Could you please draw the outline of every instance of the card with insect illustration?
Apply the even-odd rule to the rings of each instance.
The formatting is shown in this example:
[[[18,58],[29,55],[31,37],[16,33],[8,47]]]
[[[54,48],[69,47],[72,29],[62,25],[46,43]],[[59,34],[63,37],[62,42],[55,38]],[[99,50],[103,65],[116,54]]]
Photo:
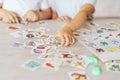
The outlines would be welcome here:
[[[70,78],[70,80],[89,80],[89,78],[86,74],[85,71],[71,71],[73,72],[69,72],[68,74]]]

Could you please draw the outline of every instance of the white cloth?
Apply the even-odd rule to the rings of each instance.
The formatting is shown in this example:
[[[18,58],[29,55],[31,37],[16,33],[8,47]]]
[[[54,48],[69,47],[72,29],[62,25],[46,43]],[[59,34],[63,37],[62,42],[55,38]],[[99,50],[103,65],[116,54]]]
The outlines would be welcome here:
[[[32,10],[38,10],[42,9],[40,10],[45,9],[49,7],[48,1],[46,0],[0,0],[0,3],[3,4],[3,8],[14,12],[19,16],[22,18],[27,11]]]
[[[72,18],[74,18],[75,15],[79,12],[81,7],[85,4],[88,3],[93,5],[94,6],[96,2],[96,0],[54,0],[51,2],[51,6],[53,9],[54,10],[57,12],[59,17],[64,16],[68,16]]]

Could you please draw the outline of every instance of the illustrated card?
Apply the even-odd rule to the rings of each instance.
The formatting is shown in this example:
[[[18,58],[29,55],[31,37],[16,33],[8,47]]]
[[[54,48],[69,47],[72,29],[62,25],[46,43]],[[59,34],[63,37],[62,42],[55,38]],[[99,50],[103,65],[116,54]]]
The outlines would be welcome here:
[[[91,29],[87,29],[83,28],[84,29],[80,29],[80,36],[78,37],[78,41],[81,43],[94,54],[98,57],[104,62],[111,60],[116,60],[120,59],[120,26],[117,25],[112,27],[112,29],[110,26],[106,25],[104,26],[99,26],[98,28],[98,26]]]
[[[107,63],[105,64],[106,66],[107,71],[118,72],[120,72],[120,63],[112,62]]]
[[[34,71],[38,68],[39,68],[41,64],[37,61],[33,60],[30,60],[26,61],[23,65],[22,63],[22,67],[23,67],[32,71]]]
[[[83,55],[78,55],[76,56],[72,59],[71,66],[76,67],[74,68],[85,69],[89,64],[87,60],[87,57]]]
[[[12,45],[13,48],[21,48],[21,49],[25,48],[24,44],[19,42],[14,42]]]
[[[70,78],[70,80],[89,80],[89,78],[86,74],[85,71],[71,71],[73,72],[69,72],[68,74]]]
[[[53,59],[54,60],[46,60],[43,65],[43,67],[57,71],[58,69],[59,71],[59,68],[62,63],[62,61],[61,60],[57,60]]]

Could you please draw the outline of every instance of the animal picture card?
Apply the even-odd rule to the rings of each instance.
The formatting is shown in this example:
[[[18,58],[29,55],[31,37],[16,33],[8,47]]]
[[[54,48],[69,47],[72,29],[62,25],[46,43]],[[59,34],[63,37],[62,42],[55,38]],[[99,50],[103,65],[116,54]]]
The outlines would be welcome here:
[[[62,61],[61,60],[53,59],[51,60],[47,60],[43,63],[43,67],[57,71],[62,63]]]
[[[73,72],[69,72],[68,74],[70,78],[70,80],[89,80],[89,78],[84,71],[71,71]]]
[[[23,35],[21,31],[15,31],[17,32],[13,32],[9,34],[15,38],[19,38],[23,37]]]
[[[23,32],[23,38],[35,38],[36,36],[35,32],[32,30],[26,30],[24,31]]]
[[[22,49],[25,48],[24,44],[23,44],[19,42],[14,42],[12,45],[13,48],[18,48]]]
[[[36,41],[32,40],[30,40],[24,43],[25,47],[28,47],[33,48],[37,45]]]
[[[81,55],[78,56],[72,59],[72,61],[70,65],[76,68],[83,69],[85,69],[89,64],[87,60],[87,57],[85,56],[81,56],[83,55],[79,56]]]
[[[105,64],[107,71],[118,72],[120,72],[120,63],[114,62],[109,62],[105,63]]]
[[[49,52],[45,54],[39,56],[38,59],[39,59],[52,60],[55,56],[57,54],[54,53]]]
[[[18,30],[20,28],[13,26],[9,26],[8,29],[13,30]]]
[[[65,61],[67,60],[71,60],[73,57],[72,53],[66,52],[61,52],[56,56],[62,60],[66,60]]]
[[[38,54],[42,55],[45,54],[50,47],[51,46],[46,46],[42,44],[40,44],[36,45],[32,50],[32,53]]]
[[[104,62],[112,60],[116,60],[120,59],[120,28],[118,29],[117,27],[117,31],[116,29],[115,31],[116,27],[113,31],[113,27],[112,29],[110,28],[108,27],[110,26],[101,26],[97,27],[93,27],[95,28],[88,30],[84,29],[80,29],[82,30],[78,39],[79,39],[79,43],[80,42],[88,49],[100,59]],[[82,34],[83,33],[85,34]]]
[[[37,61],[33,60],[30,60],[26,61],[23,65],[22,63],[22,67],[26,68],[32,71],[34,71],[38,68],[39,68],[41,64]]]

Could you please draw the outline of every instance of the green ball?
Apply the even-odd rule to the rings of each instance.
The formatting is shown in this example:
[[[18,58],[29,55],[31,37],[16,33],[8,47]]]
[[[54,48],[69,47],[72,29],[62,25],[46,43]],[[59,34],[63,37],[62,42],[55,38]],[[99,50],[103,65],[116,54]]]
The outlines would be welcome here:
[[[101,74],[101,70],[100,66],[94,66],[92,69],[92,74],[95,76],[99,76]]]
[[[87,59],[88,62],[91,63],[98,63],[98,59],[97,58],[93,56],[89,56]]]

